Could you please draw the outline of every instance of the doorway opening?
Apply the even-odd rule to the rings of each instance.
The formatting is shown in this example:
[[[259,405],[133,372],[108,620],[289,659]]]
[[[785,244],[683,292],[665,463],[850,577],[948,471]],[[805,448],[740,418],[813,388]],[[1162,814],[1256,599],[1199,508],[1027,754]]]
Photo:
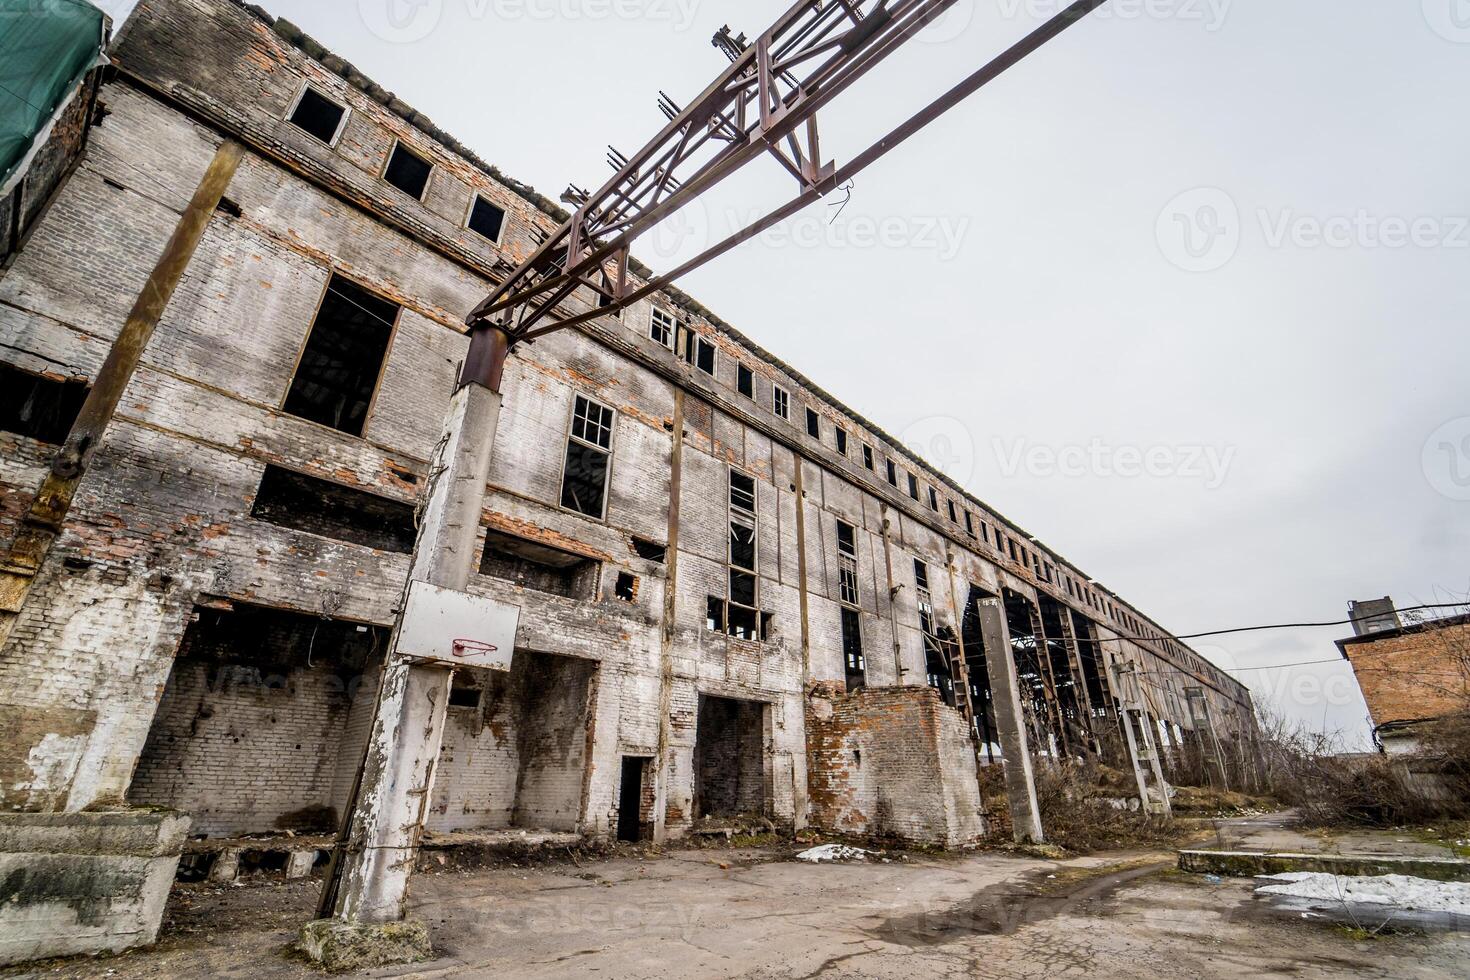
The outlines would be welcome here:
[[[617,825],[617,840],[627,842],[637,842],[650,839],[652,835],[653,813],[653,786],[649,774],[651,758],[635,756],[623,756],[622,760]]]

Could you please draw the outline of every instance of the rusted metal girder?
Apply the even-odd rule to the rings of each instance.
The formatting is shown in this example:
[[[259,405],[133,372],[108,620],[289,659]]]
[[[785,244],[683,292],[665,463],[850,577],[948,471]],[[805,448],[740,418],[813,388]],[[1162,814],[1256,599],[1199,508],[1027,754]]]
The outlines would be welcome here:
[[[752,42],[723,29],[713,41],[733,62],[708,88],[682,109],[661,92],[659,105],[670,121],[644,148],[629,157],[609,148],[614,177],[592,193],[572,186],[563,198],[575,212],[466,317],[472,331],[494,327],[516,344],[618,312],[783,220],[844,183],[1108,0],[1078,0],[841,166],[823,159],[816,113],[947,10],[955,0],[800,0]],[[628,277],[631,247],[640,236],[755,159],[772,155],[797,181],[801,191],[789,201],[672,270],[635,289]]]

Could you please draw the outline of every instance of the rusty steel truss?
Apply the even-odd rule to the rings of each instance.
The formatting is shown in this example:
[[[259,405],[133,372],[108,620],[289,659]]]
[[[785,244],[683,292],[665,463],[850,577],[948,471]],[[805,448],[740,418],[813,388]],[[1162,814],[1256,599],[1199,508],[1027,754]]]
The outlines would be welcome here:
[[[1078,0],[844,164],[824,157],[817,113],[952,6],[958,0],[800,0],[758,37],[733,36],[727,27],[715,35],[714,44],[732,60],[729,68],[685,107],[660,92],[659,106],[669,120],[664,129],[632,157],[608,148],[614,176],[593,193],[572,186],[562,198],[575,211],[466,318],[475,340],[462,380],[497,381],[505,352],[516,344],[618,312],[792,215],[848,180],[1108,0]],[[770,155],[799,183],[797,196],[667,272],[636,287],[629,277],[630,251],[637,238],[752,161]]]

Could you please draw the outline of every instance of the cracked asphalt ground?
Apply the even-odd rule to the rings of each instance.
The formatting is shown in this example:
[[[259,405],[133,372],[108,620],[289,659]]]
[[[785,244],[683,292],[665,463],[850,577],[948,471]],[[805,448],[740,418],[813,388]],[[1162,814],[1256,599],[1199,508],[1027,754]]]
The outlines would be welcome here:
[[[428,921],[440,956],[433,962],[373,971],[368,976],[416,977],[795,978],[1021,977],[1174,975],[1192,977],[1464,977],[1470,974],[1470,935],[1388,935],[1361,941],[1322,921],[1274,911],[1242,880],[1218,882],[1173,871],[1172,853],[1102,855],[1059,862],[991,853],[812,867],[775,850],[686,850],[649,857],[417,876],[412,887],[413,914]],[[296,882],[225,888],[190,886],[175,893],[163,939],[155,949],[97,960],[64,961],[8,976],[111,978],[195,977],[288,978],[321,976],[284,952],[315,901],[316,882]]]

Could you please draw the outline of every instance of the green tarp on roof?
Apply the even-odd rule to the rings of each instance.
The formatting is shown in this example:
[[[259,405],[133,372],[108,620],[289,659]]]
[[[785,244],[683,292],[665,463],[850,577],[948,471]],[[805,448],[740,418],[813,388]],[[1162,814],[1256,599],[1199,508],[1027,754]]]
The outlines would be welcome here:
[[[82,77],[96,64],[103,43],[104,13],[84,0],[0,0],[0,187],[5,186],[18,166],[25,160],[38,134],[44,131]]]

